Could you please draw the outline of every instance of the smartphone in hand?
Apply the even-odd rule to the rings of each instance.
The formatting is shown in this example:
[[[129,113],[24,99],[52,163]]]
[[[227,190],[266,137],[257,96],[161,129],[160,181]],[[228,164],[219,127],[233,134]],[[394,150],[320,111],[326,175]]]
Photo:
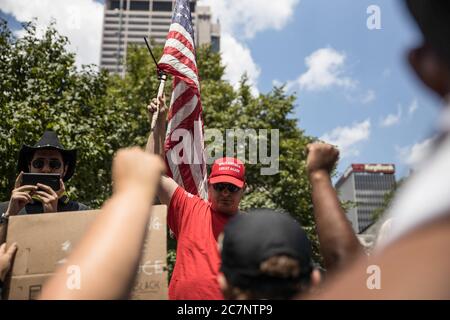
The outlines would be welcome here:
[[[54,191],[58,191],[60,188],[60,175],[58,174],[53,174],[31,173],[23,173],[21,185],[36,185],[39,183],[51,187]]]

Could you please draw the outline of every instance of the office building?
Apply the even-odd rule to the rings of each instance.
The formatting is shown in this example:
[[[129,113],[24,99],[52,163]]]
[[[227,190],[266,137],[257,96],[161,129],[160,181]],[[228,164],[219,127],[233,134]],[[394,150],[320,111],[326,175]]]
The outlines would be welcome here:
[[[106,0],[105,4],[101,52],[100,67],[114,73],[124,74],[123,60],[125,61],[128,47],[132,44],[141,45],[145,45],[143,38],[146,37],[150,38],[155,45],[164,45],[171,22],[174,1],[170,0]],[[212,18],[210,7],[206,6],[198,6],[196,1],[190,1],[191,12],[195,33],[195,40],[197,46],[204,44],[210,44],[217,53],[220,49],[220,23],[212,23]]]
[[[336,189],[341,201],[351,201],[354,205],[346,214],[351,223],[355,233],[360,233],[370,226],[374,221],[373,217],[376,210],[380,208],[384,204],[385,195],[395,187],[395,165],[391,164],[352,164],[340,178],[336,184]]]

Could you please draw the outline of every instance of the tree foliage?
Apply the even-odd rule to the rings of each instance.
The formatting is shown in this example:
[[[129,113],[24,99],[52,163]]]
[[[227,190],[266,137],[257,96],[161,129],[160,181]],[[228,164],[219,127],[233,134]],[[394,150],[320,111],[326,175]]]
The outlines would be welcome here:
[[[0,27],[1,48],[0,53],[1,86],[0,97],[1,122],[0,133],[0,151],[2,161],[0,179],[0,194],[2,199],[8,199],[17,173],[16,169],[19,150],[23,142],[29,144],[36,142],[46,129],[53,129],[58,133],[62,143],[69,148],[77,148],[79,152],[77,173],[68,186],[69,194],[93,206],[98,206],[109,193],[109,168],[111,164],[111,155],[119,145],[113,123],[121,118],[110,105],[106,93],[108,85],[108,77],[106,73],[97,73],[92,66],[86,66],[81,70],[77,70],[73,53],[66,52],[67,38],[58,34],[53,25],[49,27],[41,38],[37,38],[35,24],[25,25],[25,37],[17,39],[12,35],[5,22],[1,20]]]
[[[115,151],[123,147],[134,145],[145,146],[149,128],[146,112],[146,103],[156,95],[158,82],[154,65],[145,47],[131,47],[127,53],[125,77],[97,71],[95,66],[84,66],[80,69],[76,69],[74,55],[66,51],[68,39],[58,33],[51,24],[42,37],[38,38],[34,24],[27,24],[24,38],[17,39],[13,36],[3,20],[0,24],[0,70],[1,74],[0,109],[1,114],[0,141],[0,153],[2,161],[0,169],[0,197],[5,200],[9,198],[16,175],[17,156],[22,143],[32,144],[39,139],[45,129],[54,129],[66,147],[79,149],[79,155],[76,173],[67,186],[72,197],[95,208],[99,207],[111,193],[110,172],[112,157]],[[286,94],[283,87],[274,87],[270,92],[253,96],[245,74],[237,90],[224,79],[224,68],[219,54],[212,52],[209,46],[198,48],[197,58],[201,82],[205,129],[220,129],[225,135],[226,129],[279,129],[279,173],[274,175],[260,175],[261,164],[246,165],[248,189],[242,204],[243,209],[254,207],[268,207],[287,211],[303,224],[314,244],[314,251],[318,257],[317,240],[315,233],[309,184],[306,173],[306,144],[312,141],[298,126],[298,121],[294,118],[295,96]],[[159,57],[163,49],[155,47],[155,55]],[[166,89],[166,94],[170,93],[170,84]]]

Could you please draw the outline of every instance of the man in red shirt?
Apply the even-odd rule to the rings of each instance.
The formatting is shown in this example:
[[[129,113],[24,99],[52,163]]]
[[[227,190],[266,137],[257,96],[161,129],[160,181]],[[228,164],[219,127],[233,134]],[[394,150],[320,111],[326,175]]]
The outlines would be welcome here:
[[[169,288],[169,299],[197,300],[202,299],[213,300],[224,299],[219,286],[218,279],[220,264],[220,254],[218,250],[217,240],[229,219],[239,212],[239,205],[245,190],[245,168],[242,162],[234,158],[222,158],[214,162],[208,181],[208,201],[187,192],[172,179],[168,177],[163,177],[157,194],[161,202],[168,206],[168,224],[177,239],[177,257]],[[162,154],[162,149],[165,133],[165,112],[166,108],[163,99],[159,101],[153,100],[149,107],[149,112],[155,112],[157,103],[161,105],[158,121],[153,132],[150,136],[147,146],[147,152]]]

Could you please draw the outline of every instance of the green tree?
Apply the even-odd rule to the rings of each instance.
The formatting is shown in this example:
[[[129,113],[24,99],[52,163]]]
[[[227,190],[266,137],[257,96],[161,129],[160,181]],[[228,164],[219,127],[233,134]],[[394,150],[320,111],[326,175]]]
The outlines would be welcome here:
[[[34,24],[27,24],[24,38],[17,39],[12,35],[5,21],[0,22],[0,69],[1,75],[0,110],[2,115],[0,131],[0,154],[2,161],[0,169],[0,197],[8,200],[16,174],[17,155],[22,143],[31,143],[37,140],[45,129],[55,129],[66,146],[79,149],[78,169],[68,186],[70,194],[75,198],[97,209],[111,193],[110,172],[112,157],[117,149],[132,145],[145,146],[149,128],[146,112],[146,104],[156,95],[158,83],[155,67],[145,47],[129,47],[125,64],[127,72],[124,77],[97,71],[94,66],[75,67],[74,55],[66,51],[68,39],[58,33],[52,24],[42,37],[38,39]],[[254,207],[268,207],[286,211],[301,222],[313,241],[315,255],[318,260],[318,245],[314,227],[310,187],[305,170],[306,144],[314,139],[305,135],[293,114],[296,97],[285,93],[284,87],[274,87],[270,92],[253,96],[245,74],[237,90],[224,79],[224,68],[219,54],[215,53],[207,46],[202,46],[196,51],[201,82],[205,129],[220,129],[225,136],[226,129],[279,129],[279,173],[274,175],[260,175],[262,164],[247,164],[248,189],[242,204],[243,209]],[[162,48],[153,48],[157,57],[161,56]],[[170,79],[165,94],[171,93]]]
[[[6,23],[3,19],[0,23],[0,69],[2,76],[0,80],[0,111],[2,115],[0,130],[0,151],[2,162],[0,170],[0,197],[4,200],[8,199],[17,173],[16,169],[18,152],[23,143],[34,143],[46,129],[55,129],[65,147],[78,149],[78,162],[75,175],[68,184],[67,189],[72,197],[97,209],[111,193],[110,172],[113,154],[119,148],[142,143],[147,129],[142,128],[147,125],[145,110],[142,106],[124,98],[118,99],[114,91],[120,88],[121,81],[105,72],[97,72],[95,66],[83,66],[80,70],[75,67],[75,55],[66,51],[68,40],[57,32],[54,25],[50,25],[41,38],[37,37],[34,23],[25,25],[25,37],[18,39],[13,36]]]
[[[261,175],[261,168],[266,166],[260,163],[246,165],[246,174],[248,186],[247,192],[241,204],[242,210],[254,207],[265,207],[287,211],[302,224],[313,241],[315,257],[319,257],[312,210],[311,190],[306,173],[306,145],[314,139],[305,135],[303,131],[298,128],[298,122],[293,116],[295,96],[286,94],[283,87],[274,87],[269,93],[253,96],[246,76],[243,76],[239,89],[235,92],[230,84],[222,80],[214,80],[222,78],[224,69],[218,69],[222,74],[217,75],[212,79],[202,79],[202,98],[204,110],[205,127],[219,129],[225,134],[227,129],[256,129],[279,130],[279,173],[274,175]]]
[[[312,211],[311,191],[306,172],[306,145],[312,141],[313,137],[306,136],[303,131],[298,128],[298,122],[293,115],[296,97],[286,94],[283,87],[274,87],[269,93],[253,96],[246,75],[243,75],[239,88],[235,90],[231,84],[224,80],[224,72],[225,68],[222,64],[220,55],[213,52],[209,46],[203,46],[197,49],[197,59],[201,81],[201,92],[205,129],[219,129],[225,137],[226,129],[279,129],[279,160],[280,170],[278,174],[270,176],[264,176],[260,174],[262,164],[246,165],[247,171],[248,190],[241,204],[243,210],[256,207],[265,207],[283,210],[289,213],[298,220],[307,231],[313,243],[316,260],[320,261],[317,239]],[[127,72],[124,78],[116,78],[115,86],[108,88],[114,94],[117,100],[123,100],[126,105],[145,105],[150,99],[156,95],[157,83],[153,82],[157,75],[146,47],[132,47],[127,53],[126,68]],[[169,238],[170,257],[169,266],[174,262],[174,256],[175,242]],[[157,57],[161,56],[162,48],[155,48],[154,52]],[[148,127],[144,125],[143,137],[146,139]],[[167,86],[166,94],[172,90]],[[213,141],[206,141],[207,146]]]

